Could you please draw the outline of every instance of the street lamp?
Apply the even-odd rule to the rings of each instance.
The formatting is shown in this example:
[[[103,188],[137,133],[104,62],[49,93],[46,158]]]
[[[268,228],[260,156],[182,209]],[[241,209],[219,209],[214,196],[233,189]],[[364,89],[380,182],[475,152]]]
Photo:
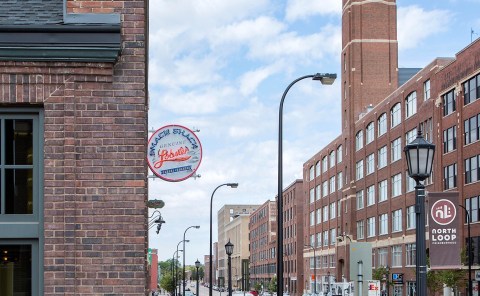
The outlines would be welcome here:
[[[431,175],[432,168],[435,149],[435,145],[426,141],[423,137],[421,130],[419,126],[417,137],[410,143],[405,146],[404,151],[406,156],[409,176],[416,181],[415,191],[416,201],[416,225],[417,229],[416,234],[416,270],[417,296],[427,296],[427,291],[426,240],[425,233],[426,229],[425,220],[425,206],[424,202],[425,194],[425,186],[422,182]]]
[[[230,238],[226,245],[225,246],[226,253],[228,257],[228,295],[231,296],[232,296],[232,276],[231,255],[233,254],[233,250],[234,246],[230,241]]]
[[[183,251],[184,249],[183,256],[183,274],[182,279],[183,295],[185,295],[185,252],[185,241],[186,231],[187,233],[188,229],[193,228],[199,229],[201,227],[199,226],[191,226],[185,229],[187,230],[184,231],[183,242]]]
[[[283,254],[283,182],[283,136],[283,106],[286,95],[292,86],[299,81],[308,78],[312,78],[312,80],[317,80],[326,85],[332,85],[337,76],[336,74],[322,73],[318,73],[316,74],[303,76],[291,82],[285,90],[282,96],[279,107],[279,115],[278,158],[278,171],[277,214],[277,291],[277,295],[283,296],[283,258],[279,254]]]
[[[175,264],[175,273],[174,277],[175,281],[175,285],[174,296],[177,295],[176,287],[177,289],[177,283],[178,279],[177,278],[176,279],[178,270],[177,268],[177,264]],[[184,242],[189,242],[189,240],[184,240],[180,241],[177,245],[177,252],[180,250],[178,250],[180,243],[183,243],[183,246],[185,246]],[[182,252],[185,250],[181,250]]]
[[[330,291],[330,271],[327,271],[327,295]]]
[[[473,291],[471,275],[472,262],[473,258],[471,258],[472,253],[471,246],[471,241],[470,226],[471,220],[470,215],[467,209],[462,205],[457,205],[460,207],[464,209],[466,214],[467,220],[467,227],[468,243],[467,247],[468,259],[468,271],[469,275],[468,276],[469,280],[468,287],[468,296],[472,296]]]
[[[196,287],[196,296],[199,296],[199,271],[200,263],[198,259],[197,260],[195,263],[196,271],[196,282],[197,280]]]
[[[316,280],[317,276],[316,278],[316,255],[315,248],[311,245],[305,245],[305,247],[308,247],[312,249],[314,253],[313,262],[314,260],[314,293],[316,296],[317,292],[316,287],[317,287]],[[282,294],[283,296],[283,293]]]
[[[172,260],[172,278],[174,289],[174,296],[176,293],[176,265],[177,267],[176,261],[178,258],[178,253],[179,251],[183,252],[183,250],[178,250],[178,244],[177,246],[177,250],[173,253]]]
[[[224,183],[226,184],[222,184],[217,187],[216,187],[211,196],[210,207],[210,244],[209,249],[210,247],[209,259],[210,257],[209,264],[209,296],[212,296],[213,290],[213,283],[212,260],[213,262],[212,247],[213,244],[212,239],[212,207],[213,199],[214,195],[217,190],[218,189],[223,186],[228,186],[232,188],[236,188],[238,187],[238,183]]]

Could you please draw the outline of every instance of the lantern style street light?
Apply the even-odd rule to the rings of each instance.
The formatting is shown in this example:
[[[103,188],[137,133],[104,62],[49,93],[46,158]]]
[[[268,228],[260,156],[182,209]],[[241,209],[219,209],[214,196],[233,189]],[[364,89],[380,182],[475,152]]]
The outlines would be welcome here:
[[[299,81],[308,78],[319,81],[325,85],[332,85],[337,76],[336,74],[324,73],[318,73],[316,74],[303,76],[291,82],[284,92],[281,99],[279,107],[278,153],[278,188],[277,195],[277,250],[276,254],[283,254],[283,202],[283,106],[286,95],[292,86]],[[277,256],[277,295],[283,295],[283,273],[284,269],[282,256]]]
[[[183,251],[184,249],[183,256],[183,272],[182,279],[183,295],[185,295],[185,284],[186,286],[185,279],[185,255],[186,251],[185,246],[185,239],[186,233],[190,228],[194,228],[198,229],[201,227],[199,226],[191,226],[185,229],[187,230],[184,231],[183,242]]]
[[[200,263],[198,259],[197,260],[195,263],[196,271],[196,296],[199,296],[199,271]]]
[[[231,260],[231,256],[233,253],[234,245],[230,242],[230,238],[229,240],[225,246],[226,253],[228,257],[228,295],[231,296],[232,296],[232,271]]]
[[[213,252],[212,247],[213,249],[212,234],[212,209],[213,199],[214,195],[217,190],[218,189],[223,186],[228,186],[232,188],[236,188],[238,187],[238,183],[226,183],[220,185],[216,187],[211,196],[210,207],[210,244],[209,249],[210,247],[209,260],[209,296],[212,296],[213,292],[213,270],[212,272],[213,266],[213,256],[212,254]]]
[[[416,286],[417,296],[427,296],[427,276],[426,243],[425,230],[426,232],[425,213],[425,186],[422,182],[430,176],[432,169],[435,149],[435,145],[426,141],[423,137],[421,130],[419,126],[417,137],[410,143],[405,146],[404,151],[406,156],[409,176],[416,181],[415,191],[416,201],[416,243]]]

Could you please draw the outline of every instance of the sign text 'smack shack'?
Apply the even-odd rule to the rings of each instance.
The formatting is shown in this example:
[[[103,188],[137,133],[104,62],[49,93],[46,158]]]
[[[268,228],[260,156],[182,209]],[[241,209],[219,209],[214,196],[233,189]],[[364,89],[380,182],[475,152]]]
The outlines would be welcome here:
[[[148,143],[147,161],[150,168],[155,175],[164,180],[173,182],[185,180],[194,174],[201,162],[202,154],[202,149],[200,141],[192,131],[182,126],[176,125],[168,125],[157,130],[151,137]]]

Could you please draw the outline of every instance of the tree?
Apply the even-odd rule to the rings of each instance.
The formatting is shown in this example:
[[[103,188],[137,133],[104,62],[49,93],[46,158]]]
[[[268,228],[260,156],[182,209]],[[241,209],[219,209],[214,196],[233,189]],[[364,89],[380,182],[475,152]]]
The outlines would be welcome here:
[[[173,280],[171,273],[166,273],[168,274],[164,274],[164,275],[160,281],[160,287],[165,290],[169,292],[171,294],[173,294],[174,289],[174,285]]]
[[[386,289],[389,289],[390,284],[391,286],[391,281],[389,281],[389,271],[386,267],[382,266],[379,267],[372,270],[372,278],[373,280],[377,280],[381,282],[385,282],[386,284]]]
[[[261,291],[261,287],[262,287],[261,283],[257,282],[258,283],[255,283],[253,287],[255,291]]]
[[[276,276],[273,276],[273,277],[268,284],[268,290],[272,292],[276,292],[277,290],[277,281]]]

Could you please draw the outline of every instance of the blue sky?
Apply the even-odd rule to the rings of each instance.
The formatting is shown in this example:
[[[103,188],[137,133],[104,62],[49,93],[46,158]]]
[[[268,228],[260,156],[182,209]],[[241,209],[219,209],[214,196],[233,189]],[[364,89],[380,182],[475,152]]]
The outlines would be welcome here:
[[[150,59],[149,86],[150,96],[149,129],[157,129],[168,124],[177,124],[201,130],[197,134],[203,146],[203,159],[198,171],[200,178],[171,183],[158,179],[149,181],[149,199],[162,199],[166,206],[160,211],[166,222],[158,235],[151,229],[149,247],[159,249],[159,261],[171,258],[187,227],[200,224],[200,229],[190,229],[187,233],[186,264],[193,264],[197,258],[203,263],[203,256],[209,252],[209,206],[211,193],[218,185],[228,182],[239,182],[238,189],[223,187],[216,192],[213,203],[214,241],[216,240],[216,213],[225,204],[260,204],[275,198],[277,189],[278,106],[285,88],[298,77],[319,72],[326,73],[340,73],[341,33],[341,0],[150,0]],[[436,57],[452,57],[470,43],[471,29],[475,31],[473,39],[480,37],[479,0],[410,1],[397,0],[398,21],[399,67],[423,67]],[[296,179],[302,179],[302,164],[340,134],[340,84],[325,86],[310,80],[303,80],[295,85],[287,95],[284,107],[284,187],[290,184]]]

